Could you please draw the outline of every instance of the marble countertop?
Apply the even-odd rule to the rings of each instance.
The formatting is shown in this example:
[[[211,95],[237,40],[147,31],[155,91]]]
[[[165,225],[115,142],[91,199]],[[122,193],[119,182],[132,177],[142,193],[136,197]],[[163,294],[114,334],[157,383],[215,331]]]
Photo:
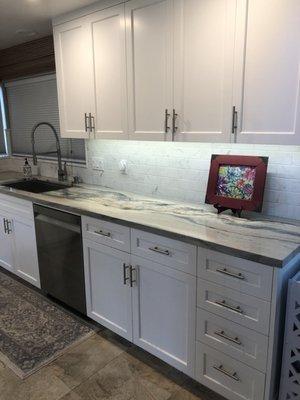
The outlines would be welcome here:
[[[42,194],[36,194],[0,186],[0,193],[10,195],[78,214],[108,218],[127,225],[172,237],[228,254],[276,267],[283,267],[295,256],[300,254],[300,223],[296,221],[280,220],[261,216],[248,218],[238,218],[228,214],[217,215],[213,208],[207,205],[190,204],[143,196],[92,185],[80,185]],[[0,172],[0,185],[6,181],[22,178],[22,174],[14,172]]]

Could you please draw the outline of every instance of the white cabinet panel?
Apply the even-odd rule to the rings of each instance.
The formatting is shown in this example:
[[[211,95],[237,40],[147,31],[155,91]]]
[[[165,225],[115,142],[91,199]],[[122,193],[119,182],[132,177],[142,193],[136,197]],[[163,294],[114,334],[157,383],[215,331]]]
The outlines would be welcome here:
[[[128,282],[129,266],[129,255],[118,250],[92,242],[88,240],[84,240],[84,259],[87,305],[87,312],[88,316],[128,340],[132,340],[132,312],[131,289]],[[126,283],[124,280],[124,272],[126,275]]]
[[[196,380],[230,400],[263,400],[264,398],[265,375],[231,358],[226,355],[198,342],[197,345]]]
[[[15,259],[15,273],[22,278],[32,284],[40,288],[40,282],[37,251],[36,243],[35,228],[33,218],[30,220],[19,217],[14,217],[13,222],[14,249]]]
[[[131,250],[133,254],[143,257],[168,266],[189,274],[196,275],[196,266],[197,250],[196,246],[173,239],[143,231],[135,229],[131,229]]]
[[[243,2],[239,3],[240,10],[239,18],[244,21],[237,33],[238,38],[236,59],[239,66],[235,69],[239,72],[237,88],[237,103],[239,114],[239,129],[237,140],[244,143],[266,143],[289,144],[300,144],[300,104],[299,99],[300,93],[299,89],[300,45],[300,0],[249,0],[246,5],[242,7]],[[244,57],[244,66],[241,62]]]
[[[175,68],[175,108],[178,115],[177,119],[178,129],[174,136],[175,140],[226,142],[230,141],[232,106],[232,92],[234,57],[236,0],[179,0],[175,2],[177,6],[177,17],[178,23],[175,38],[176,47]]]
[[[270,308],[270,303],[264,300],[253,297],[231,289],[202,280],[198,278],[197,281],[197,305],[199,307],[223,317],[231,320],[246,327],[267,335],[269,334]]]
[[[93,48],[93,75],[95,99],[95,134],[97,138],[110,139],[114,138],[121,139],[127,139],[127,109],[126,86],[126,66],[125,43],[125,28],[124,5],[119,5],[90,15],[88,20],[91,36],[90,40]]]
[[[135,276],[136,281],[133,292],[133,299],[134,343],[187,374],[193,377],[194,371],[195,339],[195,328],[196,278],[189,275],[138,257],[132,256],[132,265],[136,269]]]
[[[268,347],[268,337],[247,328],[245,328],[226,319],[205,311],[197,307],[197,322],[196,337],[198,341],[205,343],[218,350],[250,366],[263,372],[266,371]]]
[[[13,237],[12,233],[8,233],[7,230],[7,220],[9,223],[11,228],[12,221],[7,217],[7,214],[1,210],[0,211],[0,266],[12,272],[14,272],[14,267],[13,244]]]
[[[72,138],[89,138],[89,129],[85,126],[90,124],[85,118],[85,114],[94,113],[93,97],[91,44],[89,38],[89,26],[86,22],[86,18],[83,18],[61,25],[54,27],[54,37],[58,94],[60,121],[61,136]]]
[[[172,99],[172,71],[173,59],[172,32],[173,28],[172,13],[173,0],[132,0],[125,4],[126,16],[126,35],[128,79],[129,119],[129,134],[131,139],[158,140],[168,140],[170,136],[170,130],[165,134],[165,110],[168,109],[171,113]]]

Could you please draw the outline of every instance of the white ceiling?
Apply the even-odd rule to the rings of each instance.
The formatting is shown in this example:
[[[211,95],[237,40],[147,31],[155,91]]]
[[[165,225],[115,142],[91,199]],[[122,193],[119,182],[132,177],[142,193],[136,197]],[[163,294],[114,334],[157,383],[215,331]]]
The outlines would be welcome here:
[[[56,16],[96,2],[93,0],[0,0],[0,49],[6,48],[18,44],[46,36],[51,33],[51,19]],[[28,31],[30,32],[34,31],[37,34],[29,36]],[[27,33],[15,33],[20,30],[23,31],[27,31]]]

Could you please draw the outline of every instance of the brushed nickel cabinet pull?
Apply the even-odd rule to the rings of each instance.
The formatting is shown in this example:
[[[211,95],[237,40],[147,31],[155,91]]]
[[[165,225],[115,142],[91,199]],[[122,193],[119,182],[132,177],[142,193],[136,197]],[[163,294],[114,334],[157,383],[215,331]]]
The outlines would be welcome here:
[[[86,112],[85,115],[85,130],[87,133],[89,129],[88,120],[88,116]]]
[[[154,247],[149,247],[149,250],[165,255],[169,256],[171,255],[169,250],[158,248],[160,247],[156,246]]]
[[[95,130],[95,120],[91,113],[89,113],[90,130],[91,132]]]
[[[128,280],[131,278],[128,276],[127,275],[127,270],[130,269],[130,265],[129,265],[125,263],[123,263],[123,284],[126,285]]]
[[[6,220],[6,232],[7,234],[11,234],[12,232],[12,224],[11,220]]]
[[[238,337],[234,338],[230,336],[228,336],[223,330],[221,331],[215,331],[214,334],[229,341],[241,346],[242,344],[242,343],[239,339]]]
[[[168,125],[168,120],[170,116],[170,113],[168,113],[168,109],[166,109],[165,112],[165,133],[169,133],[167,132],[171,129],[170,128]]]
[[[215,301],[216,304],[228,309],[229,309],[240,314],[243,314],[243,311],[239,306],[235,307],[228,304],[227,304],[225,300],[221,300],[223,301]]]
[[[240,379],[237,374],[236,372],[232,373],[231,373],[224,369],[223,365],[217,366],[216,365],[212,367],[214,368],[214,369],[222,373],[227,376],[236,381],[240,381]]]
[[[7,232],[7,221],[4,217],[3,220],[4,233],[6,234]]]
[[[133,274],[136,273],[136,268],[130,265],[129,269],[130,273],[130,287],[133,287],[133,284],[137,282],[136,279],[133,279]]]
[[[178,128],[176,125],[176,120],[178,116],[178,115],[175,110],[176,109],[173,109],[172,118],[172,138],[174,141],[174,136]]]
[[[98,230],[93,232],[99,235],[107,237],[111,237],[111,233],[110,232],[106,232],[102,230]]]
[[[228,271],[227,268],[219,269],[220,268],[216,269],[217,272],[230,276],[237,279],[244,280],[245,280],[245,276],[240,273],[236,273],[238,274]]]

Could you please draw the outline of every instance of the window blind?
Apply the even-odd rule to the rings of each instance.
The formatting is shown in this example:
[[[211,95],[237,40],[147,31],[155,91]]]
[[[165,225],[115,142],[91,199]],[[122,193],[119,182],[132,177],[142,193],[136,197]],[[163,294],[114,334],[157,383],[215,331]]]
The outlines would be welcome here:
[[[12,155],[32,155],[31,135],[32,127],[39,122],[48,122],[52,124],[60,136],[59,127],[59,117],[57,91],[55,75],[48,75],[48,76],[24,79],[19,81],[7,82],[6,87],[11,137]],[[84,140],[78,139],[66,139],[60,138],[60,142],[63,158],[71,160],[85,161],[85,149]],[[37,154],[56,150],[55,138],[50,128],[46,126],[41,126],[37,130],[35,135],[36,149]],[[55,154],[48,157],[56,158]]]
[[[2,90],[0,86],[0,155],[6,154],[5,142],[4,135],[4,127],[3,118],[4,114],[3,105]]]

